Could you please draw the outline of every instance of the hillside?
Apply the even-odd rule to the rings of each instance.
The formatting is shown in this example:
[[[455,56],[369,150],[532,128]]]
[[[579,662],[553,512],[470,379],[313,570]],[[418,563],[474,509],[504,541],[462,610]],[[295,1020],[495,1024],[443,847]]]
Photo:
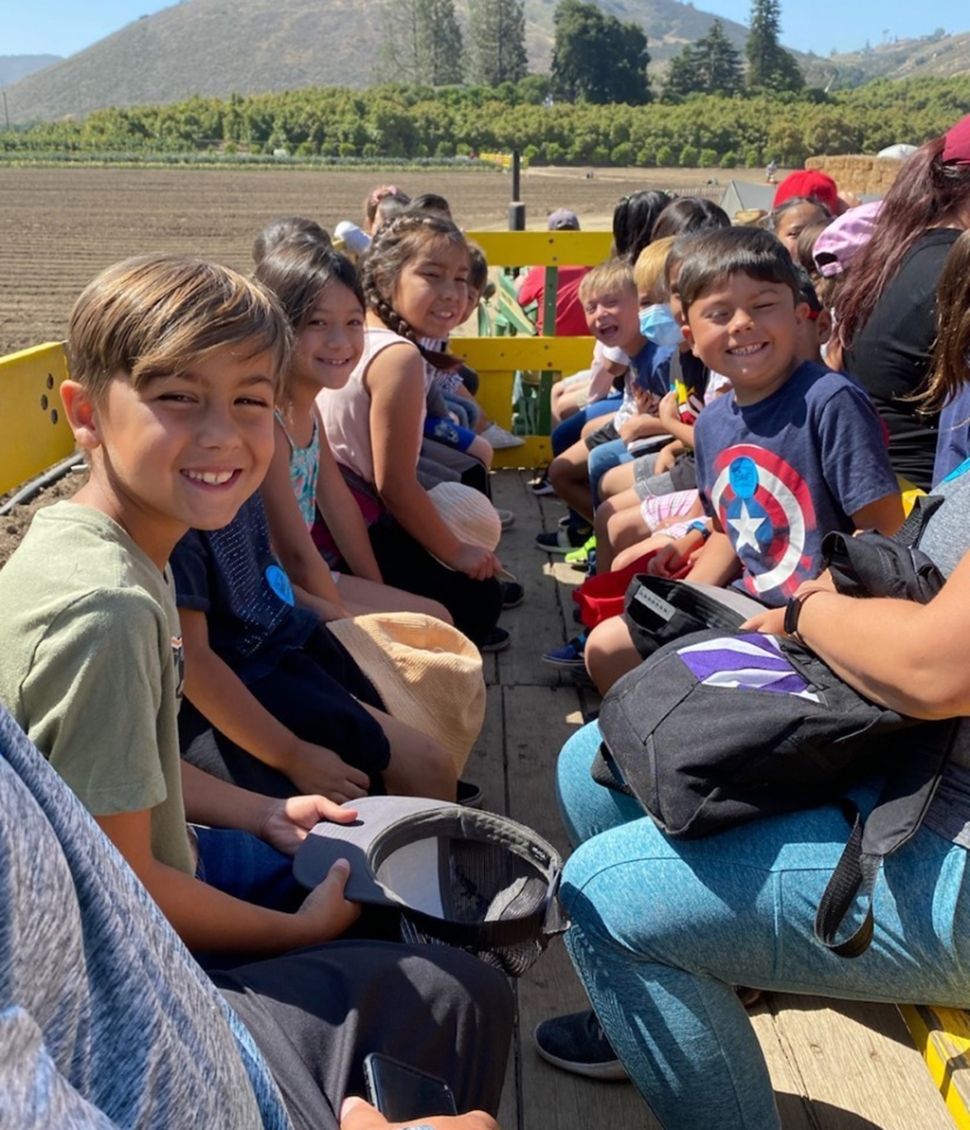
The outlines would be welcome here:
[[[63,57],[55,55],[46,54],[44,55],[0,55],[0,87],[6,86],[34,73],[50,66],[59,61]]]
[[[361,88],[390,78],[380,60],[383,0],[233,0],[231,9],[227,0],[185,0],[150,16],[145,16],[81,52],[13,83],[6,91],[9,120],[17,123],[81,116],[99,107],[171,103],[195,94],[225,98],[233,92],[248,94],[333,85]],[[811,84],[834,89],[852,87],[876,77],[946,76],[970,72],[970,32],[887,43],[862,51],[825,57],[795,53]],[[639,21],[647,32],[654,73],[659,77],[673,53],[707,33],[715,16],[679,0],[600,0],[603,9],[621,19]],[[530,71],[547,74],[551,63],[556,0],[525,0]],[[742,50],[748,29],[725,19],[725,33]],[[470,0],[456,0],[460,18],[465,21]]]
[[[10,121],[22,122],[85,114],[98,107],[173,102],[195,94],[224,97],[235,91],[246,94],[322,85],[366,86],[390,77],[380,69],[381,0],[235,0],[230,11],[225,0],[189,0],[140,19],[66,60],[22,80],[7,91]],[[715,16],[674,0],[603,0],[602,9],[624,20],[636,20],[645,26],[653,59],[659,63],[708,30]],[[555,0],[526,0],[527,42],[531,71],[547,72],[551,62]],[[747,30],[740,24],[724,21],[725,31],[738,46],[743,45]],[[469,0],[458,0],[459,15],[465,18]]]

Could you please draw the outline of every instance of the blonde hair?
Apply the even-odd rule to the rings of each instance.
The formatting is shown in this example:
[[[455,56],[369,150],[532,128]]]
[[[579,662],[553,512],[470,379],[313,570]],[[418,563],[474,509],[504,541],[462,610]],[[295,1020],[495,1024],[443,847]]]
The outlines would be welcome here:
[[[225,346],[242,346],[248,356],[270,353],[276,390],[287,365],[291,346],[291,330],[276,300],[262,286],[225,267],[192,257],[156,254],[129,259],[107,268],[87,286],[75,303],[70,316],[67,345],[72,379],[82,384],[94,400],[99,399],[113,379],[123,375],[136,390],[155,377],[182,373],[212,351]]]
[[[596,296],[605,294],[610,291],[626,289],[636,291],[633,268],[626,259],[614,258],[593,267],[583,278],[579,287],[578,296],[581,303],[585,304]]]
[[[659,288],[666,295],[665,269],[668,254],[677,238],[673,236],[660,238],[646,246],[640,253],[634,267],[634,277],[638,295],[655,294]]]

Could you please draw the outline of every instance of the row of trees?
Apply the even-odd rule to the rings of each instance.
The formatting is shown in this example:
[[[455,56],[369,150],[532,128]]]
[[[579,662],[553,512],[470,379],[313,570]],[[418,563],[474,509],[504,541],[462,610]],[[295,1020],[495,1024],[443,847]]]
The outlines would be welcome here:
[[[8,155],[214,152],[271,154],[281,148],[298,157],[445,158],[518,148],[534,163],[661,166],[759,166],[772,159],[795,167],[812,154],[873,153],[895,142],[919,143],[943,132],[970,109],[970,76],[892,82],[883,80],[855,90],[827,96],[815,91],[783,94],[687,95],[678,104],[641,106],[549,103],[550,79],[531,76],[517,84],[436,90],[426,86],[391,85],[363,91],[329,88],[221,100],[196,98],[175,105],[96,111],[83,120],[48,123],[27,130],[0,132],[0,152]]]
[[[385,63],[401,81],[439,86],[462,83],[467,79],[475,84],[494,85],[522,80],[527,74],[524,0],[476,0],[470,6],[467,44],[458,21],[453,0],[386,0],[381,9],[384,32],[382,55]]]
[[[439,86],[469,82],[493,87],[505,82],[518,82],[527,75],[524,0],[477,0],[469,6],[467,43],[457,17],[454,0],[387,0],[382,8],[384,61],[401,81]],[[646,104],[653,98],[647,67],[650,61],[644,29],[636,22],[625,22],[584,0],[559,0],[554,15],[555,32],[550,89],[552,98],[572,102]],[[745,75],[740,54],[724,33],[722,22],[715,21],[708,35],[687,46],[673,61],[661,95],[664,101],[678,101],[690,93],[735,94],[743,88],[791,92],[805,85],[795,58],[780,46],[780,0],[752,0],[750,30],[746,46],[748,69]]]

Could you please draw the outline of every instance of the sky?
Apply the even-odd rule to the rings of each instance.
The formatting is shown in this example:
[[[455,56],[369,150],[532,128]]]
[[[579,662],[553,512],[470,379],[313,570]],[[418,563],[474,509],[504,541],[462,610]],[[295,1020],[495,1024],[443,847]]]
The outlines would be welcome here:
[[[951,33],[970,30],[970,14],[958,15],[963,6],[950,0],[924,0],[918,5],[909,0],[871,0],[814,0],[810,3],[781,0],[782,44],[826,56],[832,49],[851,50],[861,49],[868,40],[873,47],[887,38],[904,38],[928,35],[940,27]],[[33,54],[71,55],[144,15],[171,5],[168,0],[0,0],[0,55]],[[695,7],[746,24],[751,8],[750,0],[694,0]]]

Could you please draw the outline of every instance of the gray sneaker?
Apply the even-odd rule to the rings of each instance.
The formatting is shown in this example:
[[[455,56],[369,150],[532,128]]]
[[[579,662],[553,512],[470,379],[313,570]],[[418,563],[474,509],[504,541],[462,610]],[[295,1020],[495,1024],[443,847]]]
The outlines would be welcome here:
[[[593,1010],[586,1011],[551,1018],[540,1023],[534,1031],[534,1043],[541,1058],[565,1071],[603,1081],[627,1081],[628,1076],[607,1038]]]

